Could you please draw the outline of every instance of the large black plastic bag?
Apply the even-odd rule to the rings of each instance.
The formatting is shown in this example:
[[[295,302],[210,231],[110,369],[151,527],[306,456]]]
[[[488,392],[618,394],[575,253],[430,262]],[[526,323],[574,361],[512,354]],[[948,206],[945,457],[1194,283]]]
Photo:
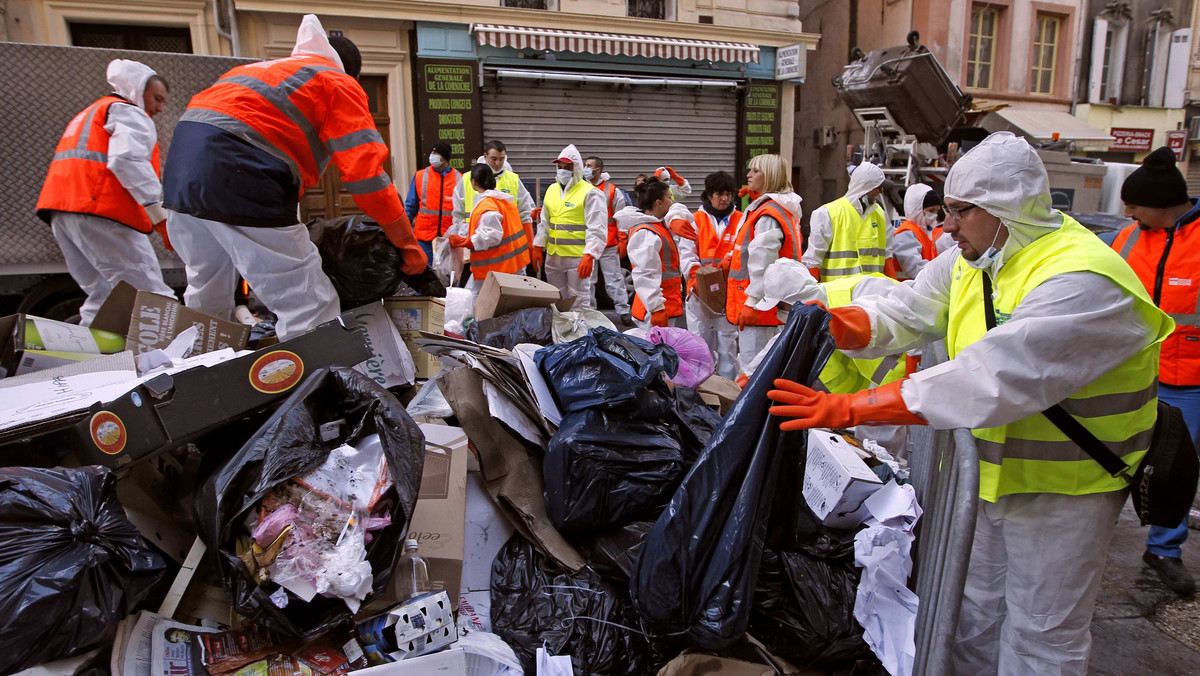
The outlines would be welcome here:
[[[474,342],[509,350],[521,343],[532,343],[545,346],[552,343],[552,312],[550,308],[527,308],[496,317],[472,323],[467,329],[466,338]]]
[[[590,568],[600,574],[603,578],[627,584],[631,572],[648,534],[654,526],[654,520],[637,521],[596,534],[583,534],[572,542],[588,562]]]
[[[127,517],[115,494],[115,477],[105,468],[92,466],[75,469],[0,468],[0,673],[9,673],[87,651],[113,641],[117,625],[142,600],[165,572],[165,560],[147,546]]]
[[[775,655],[795,663],[816,668],[839,668],[872,654],[862,636],[864,631],[853,616],[859,573],[853,562],[853,540],[851,535],[838,540],[824,539],[816,546],[801,548],[795,551],[765,549],[756,587],[750,630]]]
[[[517,533],[504,545],[493,562],[491,576],[491,617],[494,632],[514,649],[527,673],[534,674],[536,648],[544,646],[551,655],[571,655],[575,675],[618,675],[654,673],[650,647],[642,635],[625,627],[637,627],[637,620],[624,591],[604,581],[594,572],[586,568],[575,574],[564,573],[539,553],[533,545]]]
[[[548,445],[543,460],[546,508],[549,519],[563,533],[592,531],[620,525],[638,518],[654,518],[685,469],[682,445],[673,426],[634,418],[624,412],[589,409],[566,415]]]
[[[239,613],[280,633],[309,640],[350,619],[349,610],[341,599],[316,596],[309,604],[293,597],[284,609],[276,606],[269,597],[276,586],[259,587],[235,552],[235,539],[244,532],[246,515],[271,488],[320,465],[332,450],[344,443],[352,445],[368,435],[378,432],[397,495],[389,526],[374,532],[366,551],[373,573],[373,589],[367,601],[386,587],[401,552],[399,548],[417,498],[424,458],[424,436],[397,399],[381,386],[349,368],[336,367],[318,370],[306,378],[259,430],[199,488],[195,506],[202,539],[219,564],[228,596]],[[322,435],[322,425],[337,432],[337,436]]]
[[[715,430],[721,425],[723,417],[704,402],[696,388],[674,387],[674,417],[680,431],[684,444],[685,462],[689,465],[695,461]]]
[[[672,377],[678,369],[678,355],[668,346],[655,344],[602,327],[589,330],[587,335],[570,342],[542,348],[535,355],[535,361],[549,385],[560,408],[564,414],[583,410],[595,406],[612,406],[633,401],[664,374]]]
[[[395,294],[403,282],[419,295],[445,297],[445,288],[430,267],[418,275],[405,275],[401,269],[403,260],[401,252],[390,242],[382,228],[377,222],[363,215],[354,215],[326,221],[314,221],[309,224],[310,235],[317,241],[323,270],[330,279],[338,293],[343,309],[351,309]]]
[[[749,621],[750,607],[782,456],[804,450],[805,433],[780,431],[778,419],[768,416],[769,401],[766,397],[776,377],[813,384],[835,346],[828,332],[828,313],[816,306],[794,306],[778,340],[680,485],[646,541],[630,580],[632,600],[651,632],[713,650],[727,645],[744,634]]]

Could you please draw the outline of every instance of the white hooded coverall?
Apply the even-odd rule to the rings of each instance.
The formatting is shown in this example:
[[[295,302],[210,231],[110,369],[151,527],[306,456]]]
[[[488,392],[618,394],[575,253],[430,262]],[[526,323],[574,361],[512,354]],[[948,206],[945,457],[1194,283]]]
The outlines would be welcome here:
[[[739,334],[736,325],[729,322],[724,311],[714,312],[702,303],[697,294],[690,294],[685,301],[685,313],[688,329],[702,338],[714,354],[717,375],[731,380],[736,379],[740,371],[738,340]],[[697,243],[685,238],[678,238],[684,280],[690,280],[693,270],[700,267]],[[716,238],[720,239],[729,225],[731,214],[722,219],[708,212],[708,217],[713,226]],[[690,262],[690,267],[682,264],[685,254]]]
[[[477,224],[475,233],[469,237],[472,244],[472,251],[480,251],[490,249],[498,246],[504,237],[503,220],[502,212],[496,211],[490,211],[481,215]],[[493,189],[477,193],[476,208],[484,198],[491,197],[501,201],[516,202],[515,197],[501,191]],[[477,280],[474,275],[470,275],[465,286],[476,298],[485,280]]]
[[[621,258],[618,244],[605,247],[593,273],[593,285],[596,280],[596,276],[602,274],[605,288],[614,305],[614,309],[618,315],[630,314],[630,299],[624,269],[621,265]],[[619,189],[614,191],[612,202],[612,210],[613,214],[629,206],[624,193]],[[604,172],[597,178],[600,183],[606,182],[611,180],[610,174]],[[594,180],[593,184],[599,185]],[[607,194],[605,196],[607,206]]]
[[[765,297],[764,282],[767,268],[778,258],[784,242],[783,226],[773,217],[765,215],[756,220],[754,236],[749,245],[748,260],[742,264],[746,266],[750,283],[746,290],[746,305],[754,306]],[[738,340],[740,365],[743,371],[766,346],[773,336],[779,332],[780,326],[747,326],[739,332]],[[743,228],[751,215],[761,204],[771,199],[787,210],[797,223],[801,217],[801,196],[791,191],[784,193],[768,193],[761,196],[749,205],[742,219]],[[799,242],[794,242],[792,246],[798,246]]]
[[[921,243],[912,232],[902,231],[894,234],[891,242],[890,255],[895,258],[904,277],[912,279],[928,264],[923,255]],[[919,227],[931,238],[933,231],[937,224],[936,215],[927,214],[924,210],[923,203],[926,195],[933,189],[923,183],[908,187],[904,197],[905,218]]]
[[[649,230],[642,230],[630,235],[627,250],[631,265],[635,295],[641,299],[647,315],[641,320],[635,319],[636,326],[648,330],[651,326],[650,317],[653,312],[662,310],[665,306],[661,285],[663,268],[661,251],[662,239]],[[614,215],[621,230],[628,232],[638,225],[645,223],[664,222],[668,224],[676,220],[685,220],[694,225],[691,212],[681,203],[674,203],[662,221],[633,207],[626,207]],[[672,234],[679,250],[681,271],[698,263],[693,247],[690,257],[686,257],[680,242],[685,241]],[[678,327],[683,325],[683,316],[669,318],[668,325]]]
[[[981,501],[955,646],[954,671],[960,674],[1086,674],[1091,618],[1115,522],[1126,497],[1125,490],[1087,495],[1031,494],[1004,495],[993,502]],[[1008,320],[968,346],[950,361],[914,374],[902,383],[904,405],[939,429],[993,427],[1037,414],[1096,380],[1154,341],[1155,332],[1138,314],[1134,298],[1107,277],[1090,271],[1054,275],[1026,295]],[[1061,227],[1064,215],[1051,209],[1046,172],[1034,150],[1010,133],[1000,132],[987,139],[957,162],[947,178],[946,198],[979,206],[1000,220],[1010,235],[988,270],[994,278],[1007,259],[1034,240]],[[853,301],[870,316],[872,339],[867,349],[846,352],[853,357],[877,357],[945,337],[957,251],[941,255],[927,265],[913,282],[896,285],[885,293]]]
[[[579,257],[552,255],[547,252],[544,258],[546,280],[560,290],[564,297],[574,296],[573,311],[584,307],[594,309],[595,303],[593,284],[595,278],[594,273],[584,278],[578,276]],[[585,240],[583,254],[592,256],[596,263],[606,248],[608,215],[607,203],[603,192],[594,189],[587,192],[584,200]],[[571,143],[559,153],[558,157],[569,158],[573,165],[573,175],[561,188],[564,195],[579,181],[583,180],[583,161],[575,146]],[[550,223],[548,210],[543,207],[535,235],[533,245],[540,248],[546,247]]]
[[[465,184],[470,181],[470,167],[463,175],[463,180],[456,183],[452,196],[453,207],[452,216],[452,227],[446,234],[466,236],[468,231],[468,221],[475,205],[465,205]],[[515,197],[515,201],[522,223],[532,223],[531,213],[536,204],[522,181],[518,183],[518,193]],[[506,158],[502,170],[493,173],[498,181],[506,172],[511,172],[512,168]],[[481,155],[476,160],[475,164],[486,164],[486,157]],[[476,205],[482,198],[482,194],[476,190],[474,198]]]
[[[810,219],[810,231],[806,250],[800,261],[808,268],[820,267],[833,239],[833,225],[827,208],[823,205],[812,212]],[[882,185],[885,177],[881,169],[872,163],[865,162],[854,169],[851,175],[845,198],[850,202],[861,217],[869,209],[884,208],[877,203],[864,204],[866,194]],[[892,228],[889,222],[889,237]]]
[[[89,327],[98,309],[118,282],[124,281],[139,289],[174,298],[175,294],[163,280],[160,264],[147,235],[125,225],[95,215],[58,211],[51,216],[52,232],[62,251],[68,271],[87,296],[80,310],[80,324]],[[117,58],[108,64],[106,78],[113,91],[135,104],[109,106],[105,129],[110,135],[107,153],[107,167],[137,202],[145,207],[151,222],[158,223],[167,217],[161,206],[162,186],[150,160],[158,137],[156,127],[144,108],[144,90],[154,71],[144,64]]]

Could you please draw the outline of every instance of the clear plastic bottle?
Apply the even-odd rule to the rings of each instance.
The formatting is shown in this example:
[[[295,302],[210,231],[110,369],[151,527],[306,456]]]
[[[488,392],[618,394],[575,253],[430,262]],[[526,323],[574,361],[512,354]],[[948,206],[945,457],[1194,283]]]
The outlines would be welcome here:
[[[404,552],[395,572],[394,590],[397,601],[402,602],[417,596],[431,591],[428,574],[427,564],[418,554],[418,542],[412,538],[404,541]]]

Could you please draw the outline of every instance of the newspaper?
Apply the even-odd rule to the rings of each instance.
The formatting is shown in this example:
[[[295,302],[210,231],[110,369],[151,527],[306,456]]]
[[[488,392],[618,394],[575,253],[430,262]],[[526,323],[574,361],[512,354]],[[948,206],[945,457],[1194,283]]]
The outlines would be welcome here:
[[[189,625],[165,619],[155,623],[152,636],[150,676],[209,676],[202,662],[198,634],[213,633],[219,630],[204,627]],[[133,676],[127,672],[125,676]]]

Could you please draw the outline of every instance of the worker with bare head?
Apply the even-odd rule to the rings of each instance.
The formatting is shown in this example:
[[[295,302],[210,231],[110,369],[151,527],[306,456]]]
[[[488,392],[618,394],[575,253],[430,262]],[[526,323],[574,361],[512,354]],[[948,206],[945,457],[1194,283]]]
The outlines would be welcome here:
[[[78,113],[67,126],[59,142],[37,202],[37,214],[50,225],[63,253],[70,274],[88,296],[80,310],[80,324],[88,326],[116,283],[124,281],[140,289],[168,296],[175,294],[163,281],[160,265],[147,234],[165,225],[156,127],[150,118],[160,113],[168,98],[168,83],[145,64],[118,58],[109,63],[106,74],[113,91]]]

